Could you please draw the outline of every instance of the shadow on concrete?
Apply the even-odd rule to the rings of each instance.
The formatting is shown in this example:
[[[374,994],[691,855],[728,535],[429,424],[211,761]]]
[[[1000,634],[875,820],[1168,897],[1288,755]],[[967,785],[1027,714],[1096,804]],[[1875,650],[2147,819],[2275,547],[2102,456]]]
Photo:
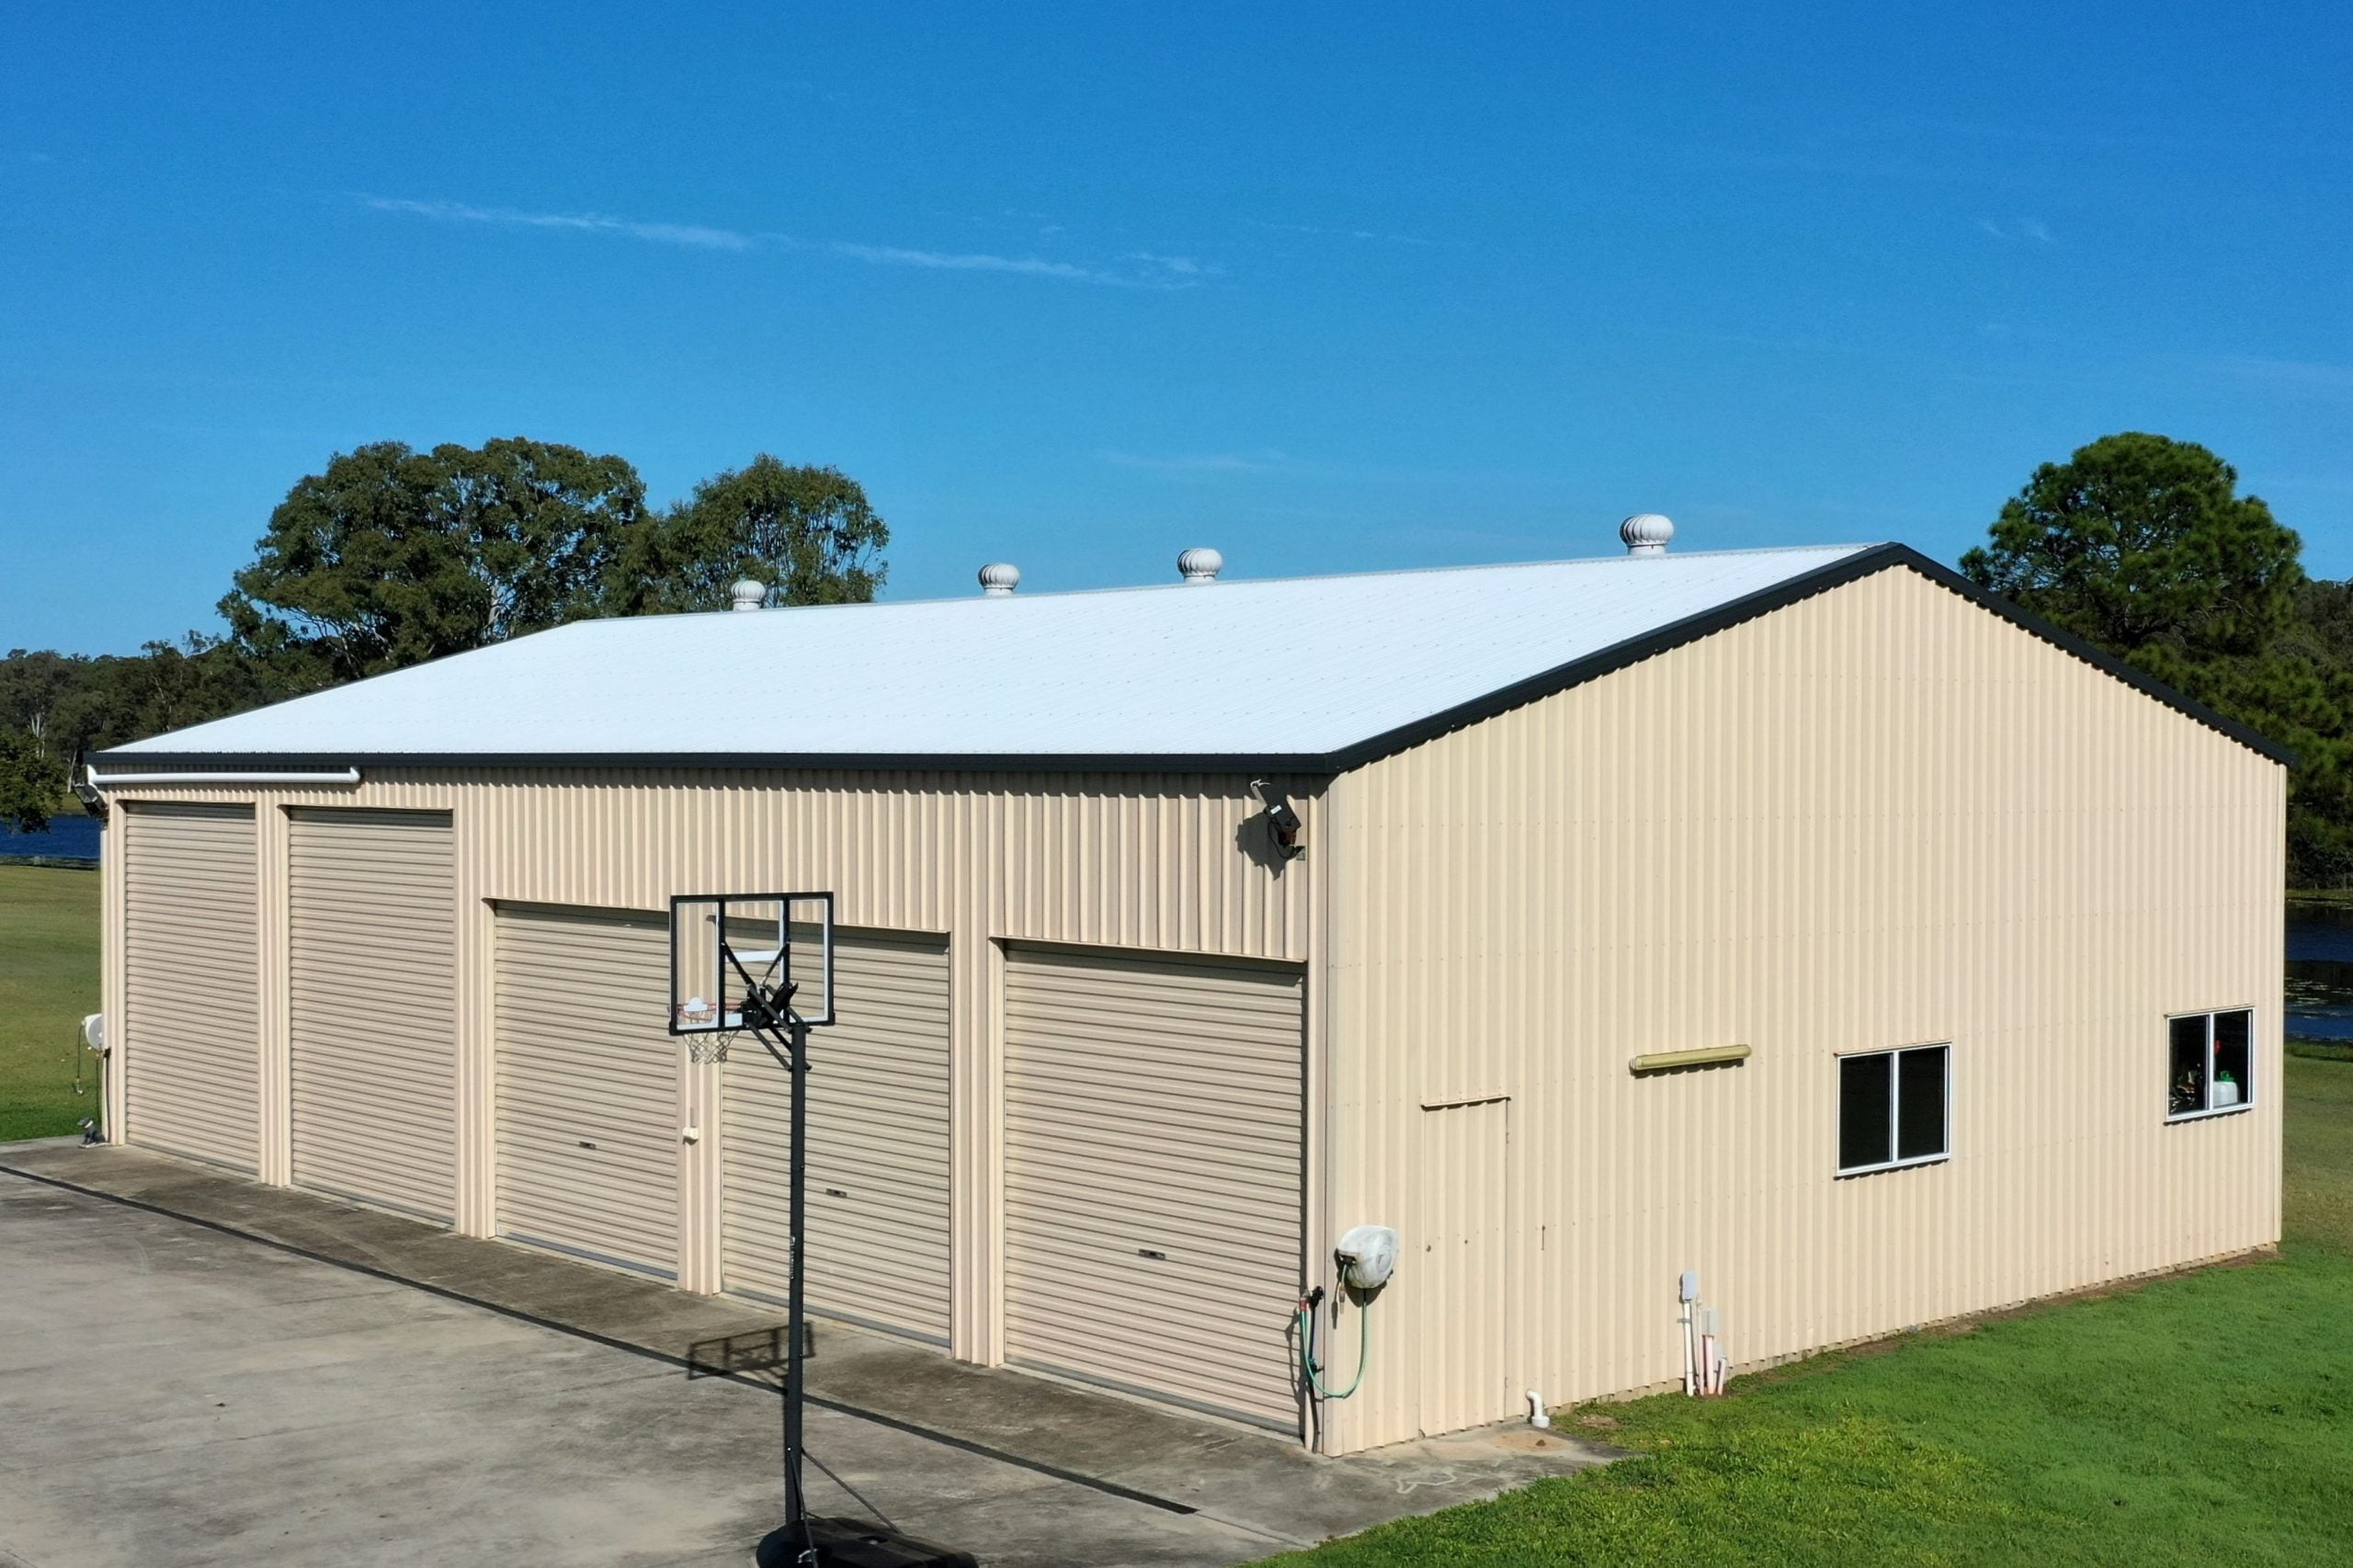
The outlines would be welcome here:
[[[745,1376],[780,1372],[787,1363],[788,1326],[780,1324],[696,1342],[688,1346],[685,1358],[688,1378]],[[802,1358],[805,1365],[818,1358],[816,1324],[803,1324]]]
[[[1471,1501],[1615,1458],[1615,1451],[1554,1433],[1472,1432],[1336,1459],[1308,1455],[1294,1441],[1039,1377],[957,1362],[930,1346],[828,1322],[822,1355],[809,1365],[809,1404],[1176,1516],[1199,1515],[1264,1540],[1269,1552]],[[463,1237],[426,1223],[116,1145],[84,1149],[66,1140],[0,1148],[0,1170],[151,1211],[460,1301],[671,1365],[693,1379],[719,1378],[775,1391],[785,1334],[781,1315],[739,1298],[694,1296],[659,1283],[500,1242]]]

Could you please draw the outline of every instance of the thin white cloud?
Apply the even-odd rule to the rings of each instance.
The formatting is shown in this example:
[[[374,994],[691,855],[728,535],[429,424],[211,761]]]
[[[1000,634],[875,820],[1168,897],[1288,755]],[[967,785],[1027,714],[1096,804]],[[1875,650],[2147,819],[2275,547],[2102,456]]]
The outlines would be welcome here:
[[[1087,281],[1106,281],[1102,275],[1073,264],[1049,261],[1035,257],[1017,257],[983,253],[951,253],[835,241],[826,247],[835,254],[875,264],[946,270],[987,271]]]
[[[605,234],[663,244],[740,252],[764,248],[800,251],[818,250],[872,265],[957,271],[990,272],[1126,287],[1186,288],[1218,270],[1188,257],[1144,252],[1126,253],[1112,266],[1094,267],[1038,257],[976,252],[943,251],[844,241],[815,242],[782,233],[754,234],[709,226],[642,222],[596,213],[573,213],[477,206],[449,201],[362,196],[357,199],[369,210],[435,222]]]
[[[1149,252],[1137,251],[1125,254],[1122,259],[1142,264],[1147,268],[1159,270],[1178,278],[1189,278],[1202,276],[1206,268],[1190,257],[1160,255]]]
[[[945,252],[836,241],[825,247],[835,254],[874,264],[945,270],[997,272],[1114,286],[1170,289],[1189,287],[1212,271],[1190,258],[1137,252],[1124,254],[1116,267],[1097,267],[1040,258],[985,253]]]
[[[605,233],[654,243],[698,248],[740,251],[752,248],[755,243],[750,235],[714,227],[631,221],[596,213],[565,213],[483,207],[444,201],[417,200],[369,196],[360,199],[373,210],[443,222]]]
[[[1358,228],[1341,229],[1299,223],[1245,219],[1244,222],[1264,231],[1309,236],[1347,239],[1358,242],[1376,242],[1410,246],[1468,245],[1469,241],[1460,238],[1443,241],[1407,234]]]
[[[1982,231],[1995,238],[2006,241],[2020,238],[2044,244],[2055,244],[2059,243],[2051,230],[2040,221],[2030,218],[2017,218],[2010,228],[2006,228],[1993,220],[1982,218],[1977,221],[1977,225]]]

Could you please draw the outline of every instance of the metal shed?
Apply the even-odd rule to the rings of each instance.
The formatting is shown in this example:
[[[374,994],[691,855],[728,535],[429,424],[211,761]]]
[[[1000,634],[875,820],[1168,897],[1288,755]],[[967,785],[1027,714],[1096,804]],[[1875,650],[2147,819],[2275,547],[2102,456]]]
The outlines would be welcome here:
[[[842,1019],[811,1133],[813,1301],[846,1321],[1292,1435],[1333,1453],[1509,1418],[1526,1406],[1669,1384],[1682,1366],[1677,1278],[1695,1270],[1738,1366],[2268,1244],[2278,1237],[2284,767],[2266,743],[2011,609],[1903,546],[1665,554],[1522,565],[778,610],[585,622],[118,749],[94,760],[116,812],[106,855],[107,1012],[119,1021],[108,1122],[135,1142],[718,1292],[782,1290],[775,1089],[745,1062],[699,1062],[664,1030],[660,915],[671,894],[792,885],[837,894]],[[1322,1286],[1321,1334],[1338,1327],[1335,1240],[1368,1221],[1404,1236],[1359,1392],[1342,1403],[1302,1388],[1293,1305]],[[1261,778],[1299,812],[1298,858],[1270,833]],[[1324,1353],[1336,1380],[1357,1372],[1346,1335]]]

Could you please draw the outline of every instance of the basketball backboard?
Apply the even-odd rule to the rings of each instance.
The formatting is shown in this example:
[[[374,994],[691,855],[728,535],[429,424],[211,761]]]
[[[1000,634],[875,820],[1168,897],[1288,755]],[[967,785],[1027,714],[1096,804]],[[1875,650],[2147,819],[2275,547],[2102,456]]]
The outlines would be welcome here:
[[[831,892],[678,895],[671,899],[669,1031],[675,1035],[726,1034],[745,1028],[741,1004],[751,986],[790,988],[788,1006],[803,1023],[815,1028],[833,1023],[834,919]]]

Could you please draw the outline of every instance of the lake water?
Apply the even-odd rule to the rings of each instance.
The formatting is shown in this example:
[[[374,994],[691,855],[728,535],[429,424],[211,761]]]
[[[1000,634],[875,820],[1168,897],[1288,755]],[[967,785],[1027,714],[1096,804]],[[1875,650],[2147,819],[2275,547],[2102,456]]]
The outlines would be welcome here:
[[[48,831],[39,834],[20,834],[11,824],[0,824],[0,859],[37,857],[59,857],[95,859],[99,857],[99,822],[77,810],[70,814],[52,815]]]
[[[2290,904],[2286,928],[2288,1034],[2292,1038],[2353,1041],[2353,910],[2312,904]]]

